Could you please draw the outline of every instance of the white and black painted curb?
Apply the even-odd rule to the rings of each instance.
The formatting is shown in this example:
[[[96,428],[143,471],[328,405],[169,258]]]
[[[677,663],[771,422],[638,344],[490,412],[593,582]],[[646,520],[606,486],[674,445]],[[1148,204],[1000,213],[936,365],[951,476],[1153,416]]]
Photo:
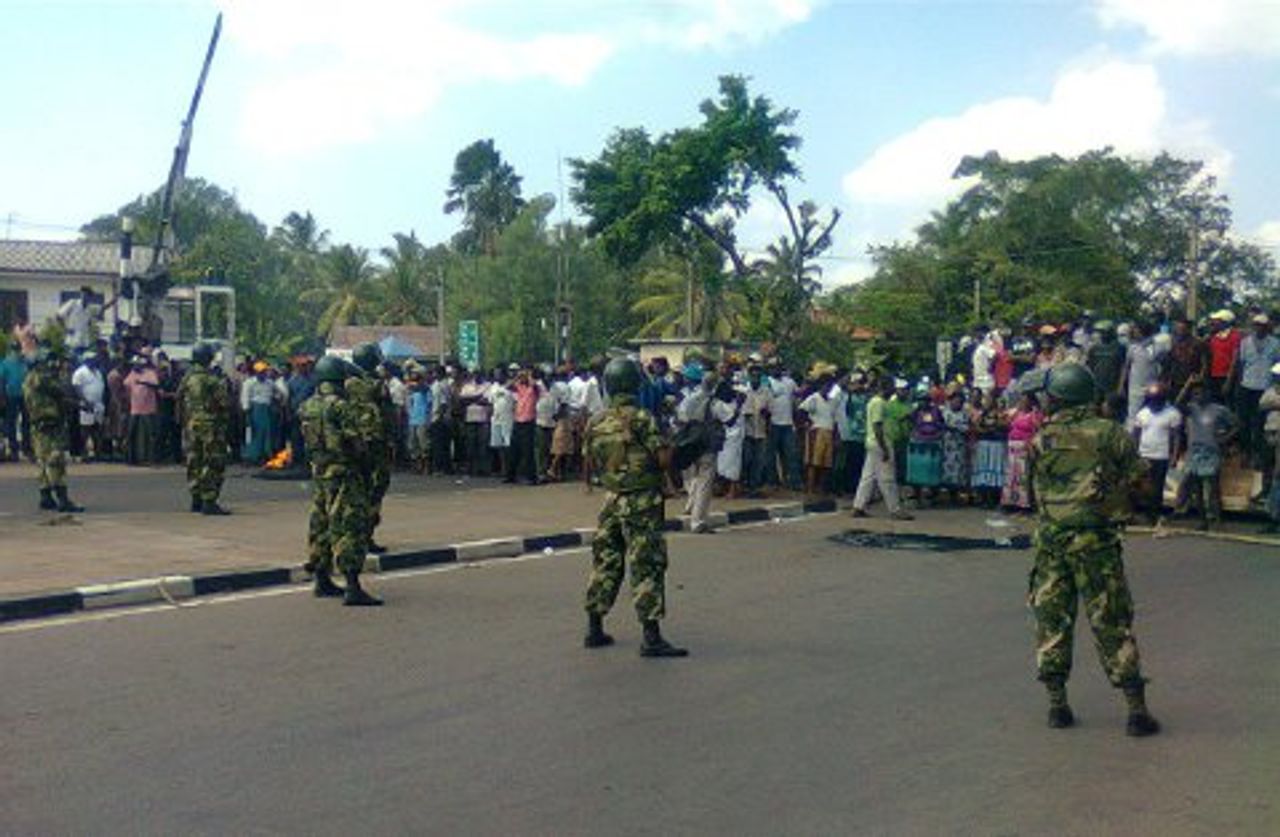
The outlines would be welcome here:
[[[78,587],[72,590],[0,599],[0,622],[48,617],[104,608],[180,601],[186,599],[301,583],[310,577],[300,566],[238,570],[189,576],[173,575]],[[595,529],[579,528],[571,531],[525,537],[505,537],[445,545],[406,549],[366,557],[366,572],[391,573],[436,565],[517,556],[589,545]],[[786,502],[724,512],[711,512],[708,522],[714,528],[836,512],[834,499],[811,502]],[[665,521],[667,531],[688,531],[689,521],[684,517]]]

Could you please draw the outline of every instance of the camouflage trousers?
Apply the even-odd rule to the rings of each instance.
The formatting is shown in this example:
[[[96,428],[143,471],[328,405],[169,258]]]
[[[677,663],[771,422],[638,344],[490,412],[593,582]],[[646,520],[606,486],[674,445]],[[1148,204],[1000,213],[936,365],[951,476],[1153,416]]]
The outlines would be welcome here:
[[[188,485],[192,498],[204,502],[212,503],[218,499],[223,482],[227,456],[226,432],[224,428],[210,424],[193,424],[187,428],[186,440]]]
[[[359,572],[363,569],[368,543],[369,494],[367,485],[363,479],[352,474],[344,473],[324,476],[313,474],[313,493],[309,519],[307,567],[313,571],[332,572],[335,568],[342,573]]]
[[[1083,599],[1086,613],[1103,667],[1111,683],[1118,687],[1142,682],[1138,648],[1132,629],[1134,606],[1124,571],[1119,530],[1103,528],[1073,528],[1045,524],[1037,531],[1035,561],[1030,575],[1028,600],[1037,622],[1036,658],[1040,680],[1069,677],[1072,666],[1074,631],[1079,599]]]
[[[60,428],[42,428],[36,425],[32,430],[32,451],[37,468],[39,486],[42,490],[66,486],[67,450],[68,445],[65,432]]]
[[[606,615],[616,600],[624,575],[624,569],[629,566],[633,603],[641,621],[660,620],[665,614],[665,573],[667,565],[667,553],[663,530],[664,516],[664,499],[659,491],[621,494],[609,492],[598,518],[598,526],[592,545],[592,568],[584,605],[589,613]]]
[[[378,458],[371,467],[368,478],[370,494],[369,501],[369,532],[371,539],[373,532],[381,522],[381,509],[383,500],[389,487],[391,476],[391,461],[389,452],[385,457]]]

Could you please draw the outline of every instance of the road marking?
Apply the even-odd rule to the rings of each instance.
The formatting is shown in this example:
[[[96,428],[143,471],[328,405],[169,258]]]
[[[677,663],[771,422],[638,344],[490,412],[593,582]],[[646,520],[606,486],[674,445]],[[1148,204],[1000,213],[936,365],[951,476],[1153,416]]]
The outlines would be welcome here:
[[[311,584],[305,583],[270,588],[186,599],[171,604],[167,603],[126,607],[97,611],[82,611],[66,615],[0,625],[0,635],[25,633],[54,628],[162,613],[179,613],[203,607],[250,600],[263,599],[310,592]],[[376,575],[379,584],[398,580],[458,571],[476,570],[542,560],[552,557],[576,555],[590,552],[591,546],[581,546],[554,550],[550,555],[540,551],[513,556],[452,563]],[[733,525],[718,534],[731,534],[736,531],[799,523],[823,519],[831,515],[818,514],[792,518],[781,518]],[[708,536],[673,531],[669,536],[685,540],[703,539]]]

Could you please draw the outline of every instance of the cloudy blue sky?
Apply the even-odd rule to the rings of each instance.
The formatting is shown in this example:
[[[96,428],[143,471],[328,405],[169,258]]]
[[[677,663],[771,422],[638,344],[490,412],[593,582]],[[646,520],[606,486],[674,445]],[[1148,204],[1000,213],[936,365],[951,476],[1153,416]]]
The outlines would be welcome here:
[[[293,209],[313,211],[335,239],[378,248],[397,231],[415,230],[427,242],[449,236],[458,222],[440,211],[454,153],[474,139],[491,136],[525,179],[526,193],[558,192],[557,160],[595,154],[614,127],[640,125],[656,132],[697,121],[697,102],[713,93],[720,73],[749,74],[754,90],[798,111],[806,196],[846,212],[826,272],[831,282],[854,280],[866,270],[865,247],[901,237],[959,187],[949,176],[960,156],[995,149],[1012,158],[1109,146],[1140,156],[1164,149],[1206,160],[1234,201],[1238,233],[1280,253],[1280,0],[1083,0],[1079,2],[788,0],[232,0],[121,2],[0,0],[0,66],[5,118],[0,119],[0,234],[16,238],[66,237],[81,223],[161,183],[215,13],[226,12],[225,31],[201,111],[188,171],[236,192],[243,205],[271,224]],[[763,203],[743,221],[742,239],[760,247],[774,236],[779,218]]]

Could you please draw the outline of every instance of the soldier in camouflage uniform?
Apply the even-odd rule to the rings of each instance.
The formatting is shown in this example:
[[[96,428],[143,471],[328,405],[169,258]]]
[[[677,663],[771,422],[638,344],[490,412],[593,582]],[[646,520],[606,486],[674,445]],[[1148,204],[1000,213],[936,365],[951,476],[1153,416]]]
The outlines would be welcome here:
[[[23,398],[28,411],[33,453],[38,470],[41,509],[65,512],[81,512],[85,510],[69,499],[66,486],[67,451],[69,440],[69,422],[78,409],[78,398],[68,379],[63,350],[59,345],[38,350],[35,363],[23,381]]]
[[[366,555],[368,532],[368,490],[361,468],[366,454],[366,440],[359,427],[358,408],[345,396],[344,383],[351,370],[342,359],[330,356],[321,359],[316,366],[317,391],[301,405],[299,417],[312,471],[313,498],[309,521],[307,569],[314,574],[314,592],[317,597],[343,597],[346,606],[375,606],[383,603],[362,589],[359,578]],[[346,579],[345,591],[333,582],[332,574],[335,563]]]
[[[368,548],[370,552],[383,553],[386,549],[374,541],[374,532],[381,521],[381,506],[390,482],[391,469],[394,453],[395,408],[385,381],[377,373],[383,361],[381,350],[374,343],[364,343],[353,350],[352,359],[356,367],[346,382],[347,398],[358,408],[359,424],[367,445],[367,452],[362,469],[369,493]]]
[[[588,491],[596,473],[607,493],[592,546],[592,570],[585,600],[589,627],[583,644],[589,649],[613,644],[613,638],[603,631],[603,621],[617,597],[628,564],[634,604],[645,634],[640,653],[646,657],[684,657],[688,652],[669,643],[662,636],[658,624],[665,614],[665,576],[667,553],[663,530],[665,508],[662,490],[666,448],[653,415],[638,406],[637,398],[643,375],[638,364],[628,359],[615,359],[605,369],[605,384],[611,400],[608,409],[590,421],[584,435],[584,480]]]
[[[1069,728],[1075,721],[1067,700],[1066,685],[1072,667],[1073,637],[1079,599],[1083,599],[1102,664],[1111,683],[1124,691],[1129,710],[1127,734],[1142,737],[1160,730],[1146,706],[1137,645],[1132,629],[1134,609],[1122,562],[1122,532],[1132,501],[1146,473],[1130,437],[1114,422],[1097,416],[1093,406],[1096,388],[1092,374],[1082,365],[1066,364],[1049,372],[1045,386],[1049,397],[1051,416],[1031,445],[1031,478],[1039,516],[1034,567],[1029,580],[1029,603],[1037,622],[1037,666],[1050,697],[1049,727]]]
[[[225,515],[231,513],[218,504],[227,458],[227,429],[230,407],[229,395],[225,382],[211,372],[209,368],[214,358],[214,347],[207,343],[199,343],[192,349],[192,366],[182,380],[177,394],[184,431],[188,483],[191,496],[191,511],[208,515]]]

